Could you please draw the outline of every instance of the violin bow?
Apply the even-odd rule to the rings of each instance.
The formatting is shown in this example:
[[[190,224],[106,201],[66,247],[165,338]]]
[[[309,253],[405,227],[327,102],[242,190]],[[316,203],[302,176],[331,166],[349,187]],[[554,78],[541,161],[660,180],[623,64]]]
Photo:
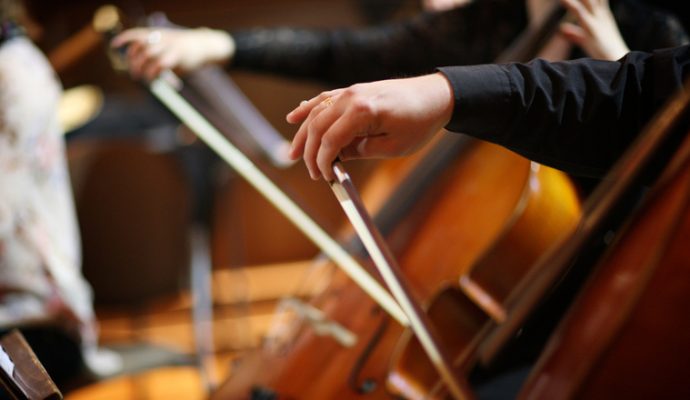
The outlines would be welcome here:
[[[457,399],[467,400],[474,397],[466,380],[455,373],[451,363],[442,348],[439,337],[426,314],[412,295],[399,267],[386,243],[367,212],[355,187],[340,161],[336,161],[332,166],[336,179],[328,183],[352,225],[391,292],[409,319],[410,327],[420,342],[426,353],[436,368],[452,396]]]
[[[239,150],[233,145],[186,100],[179,92],[183,84],[181,79],[170,70],[165,70],[155,79],[147,84],[151,92],[196,135],[221,157],[229,165],[234,169],[327,255],[392,317],[405,327],[409,326],[409,320],[398,304],[384,288],[347,252],[315,222],[288,196]]]

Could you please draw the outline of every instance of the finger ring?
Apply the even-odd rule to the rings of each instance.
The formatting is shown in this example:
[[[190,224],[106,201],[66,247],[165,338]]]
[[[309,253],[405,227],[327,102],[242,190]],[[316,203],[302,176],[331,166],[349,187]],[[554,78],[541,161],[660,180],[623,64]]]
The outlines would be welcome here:
[[[154,30],[149,33],[147,37],[146,41],[148,45],[154,45],[159,43],[161,39],[162,34],[159,30]]]
[[[330,97],[325,98],[321,103],[325,105],[325,106],[329,106],[333,105],[333,101],[332,97],[328,96]]]

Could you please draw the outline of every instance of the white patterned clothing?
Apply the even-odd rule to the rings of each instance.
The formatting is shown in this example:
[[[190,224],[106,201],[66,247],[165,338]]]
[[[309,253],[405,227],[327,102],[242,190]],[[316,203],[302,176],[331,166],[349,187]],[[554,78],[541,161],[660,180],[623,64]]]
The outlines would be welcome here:
[[[20,36],[5,41],[0,47],[0,328],[47,323],[58,325],[88,347],[96,341],[91,289],[81,274],[80,242],[66,160],[63,137],[57,120],[57,108],[62,89],[45,57],[27,38]]]

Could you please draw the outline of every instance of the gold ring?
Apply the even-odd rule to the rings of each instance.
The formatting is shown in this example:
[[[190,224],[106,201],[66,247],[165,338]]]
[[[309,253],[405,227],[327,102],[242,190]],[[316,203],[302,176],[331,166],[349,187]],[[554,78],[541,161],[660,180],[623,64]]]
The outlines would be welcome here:
[[[329,106],[333,105],[333,101],[332,97],[328,96],[330,97],[325,98],[321,103],[325,105],[325,106]]]

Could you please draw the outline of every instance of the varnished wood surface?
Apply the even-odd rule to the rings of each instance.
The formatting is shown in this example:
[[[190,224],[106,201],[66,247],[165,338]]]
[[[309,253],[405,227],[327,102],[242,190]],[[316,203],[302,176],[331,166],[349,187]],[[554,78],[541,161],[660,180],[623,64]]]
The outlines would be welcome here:
[[[22,400],[57,400],[62,399],[62,394],[50,377],[21,333],[17,330],[13,330],[0,339],[0,344],[13,366],[13,371],[10,377],[5,370],[0,371],[2,383],[7,389],[11,391],[16,398]]]
[[[445,265],[445,276],[439,275],[435,281],[440,283],[435,292],[430,290],[427,302],[433,319],[460,369],[465,369],[472,365],[478,357],[473,355],[487,328],[501,322],[506,312],[506,303],[514,288],[527,276],[540,256],[551,248],[577,224],[580,214],[579,202],[573,184],[560,172],[547,167],[537,165],[501,149],[494,154],[478,152],[476,163],[487,162],[491,167],[481,169],[485,173],[480,177],[475,176],[480,164],[463,172],[470,172],[470,176],[460,176],[455,178],[466,185],[456,185],[457,194],[446,197],[448,201],[457,201],[446,206],[445,210],[433,210],[439,217],[451,215],[450,220],[464,222],[451,228],[452,224],[440,220],[426,228],[436,230],[428,235],[457,249],[453,251],[427,252],[426,260],[419,256],[414,263],[428,263],[429,267],[418,269],[418,273],[440,273]],[[394,356],[394,368],[389,382],[410,398],[423,398],[439,380],[422,354],[419,344],[408,335],[403,342],[408,347],[399,346],[400,354]],[[411,252],[433,244],[429,243],[413,243],[410,247]],[[484,191],[493,195],[473,197]],[[443,254],[455,257],[449,260],[441,258]],[[488,185],[481,191],[477,190],[478,185]],[[487,240],[477,247],[476,240]],[[453,208],[460,209],[454,215],[450,212]],[[473,156],[465,161],[471,164]],[[476,178],[477,183],[467,183]]]
[[[522,399],[606,399],[615,398],[638,399],[673,399],[690,398],[690,387],[686,378],[690,372],[690,342],[688,338],[690,331],[690,304],[687,300],[690,278],[690,253],[686,241],[690,233],[690,139],[686,141],[651,196],[615,242],[573,307],[550,341],[521,394]]]

